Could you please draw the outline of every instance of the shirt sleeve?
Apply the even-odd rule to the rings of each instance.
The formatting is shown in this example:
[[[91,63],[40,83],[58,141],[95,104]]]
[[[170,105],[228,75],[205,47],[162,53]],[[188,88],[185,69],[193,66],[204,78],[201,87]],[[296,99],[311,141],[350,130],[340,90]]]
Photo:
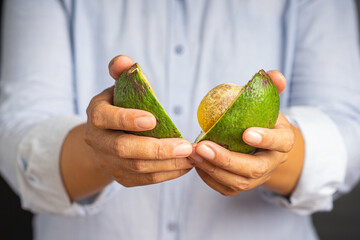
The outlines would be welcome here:
[[[29,1],[25,0],[12,0],[5,2],[4,7],[2,43],[1,52],[2,56],[0,91],[0,165],[1,173],[9,184],[20,197],[23,207],[36,213],[49,213],[71,215],[82,215],[95,213],[105,201],[118,186],[111,184],[99,194],[79,203],[72,203],[67,195],[61,178],[59,161],[62,144],[68,132],[74,127],[84,121],[76,113],[76,102],[75,81],[73,73],[71,37],[70,31],[71,21],[70,12],[62,1],[48,0]]]
[[[289,103],[290,107],[284,110],[285,115],[298,126],[304,136],[305,144],[305,156],[303,169],[298,184],[289,198],[284,198],[266,190],[261,189],[266,200],[273,202],[299,214],[310,214],[317,211],[331,210],[334,196],[347,192],[356,184],[360,176],[360,148],[356,147],[360,140],[360,94],[360,73],[359,48],[358,44],[356,7],[354,1],[319,1],[298,1],[298,23],[296,31],[296,46],[292,72],[291,79]]]
[[[268,200],[274,203],[291,210],[299,214],[308,214],[317,211],[328,211],[332,209],[332,196],[336,193],[343,183],[345,178],[347,153],[343,138],[334,122],[325,114],[321,111],[315,108],[306,106],[295,106],[284,111],[284,115],[288,118],[290,122],[299,128],[305,140],[305,156],[304,163],[301,175],[296,187],[289,198],[285,198],[265,189],[261,189],[263,196]]]
[[[77,125],[82,123],[83,119],[77,116],[63,116],[59,117],[54,117],[41,122],[34,127],[25,135],[20,143],[17,159],[17,179],[19,183],[19,191],[22,197],[22,206],[35,212],[44,213],[53,213],[71,216],[79,216],[90,215],[98,212],[101,208],[113,194],[120,185],[115,183],[111,184],[101,192],[79,202],[71,202],[63,184],[59,168],[59,160],[61,146],[69,130]]]

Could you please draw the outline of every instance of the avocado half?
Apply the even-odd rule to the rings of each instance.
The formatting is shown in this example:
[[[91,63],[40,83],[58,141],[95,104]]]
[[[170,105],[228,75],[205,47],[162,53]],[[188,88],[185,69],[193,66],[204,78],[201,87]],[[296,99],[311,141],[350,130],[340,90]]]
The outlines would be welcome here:
[[[215,123],[211,126],[209,130],[202,132],[195,141],[197,143],[206,140],[212,141],[232,151],[244,153],[249,153],[256,149],[255,147],[249,146],[243,141],[242,136],[245,130],[250,127],[273,128],[278,118],[280,106],[280,98],[276,86],[269,76],[264,70],[260,70],[240,91],[233,102],[228,107]]]
[[[178,138],[182,137],[180,133],[163,108],[160,104],[145,75],[137,62],[127,70],[122,73],[115,85],[113,103],[116,106],[124,108],[139,109],[147,111],[153,114],[156,119],[157,123],[154,129],[147,131],[126,131],[129,133],[141,136],[145,136],[157,138]]]

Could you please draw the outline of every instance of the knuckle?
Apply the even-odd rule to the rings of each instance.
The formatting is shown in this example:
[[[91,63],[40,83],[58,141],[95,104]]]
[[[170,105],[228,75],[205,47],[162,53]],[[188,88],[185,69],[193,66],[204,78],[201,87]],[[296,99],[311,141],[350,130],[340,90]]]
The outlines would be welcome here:
[[[97,96],[94,96],[91,100],[86,110],[87,116],[90,117],[93,107],[96,105],[97,100]]]
[[[210,163],[207,168],[207,172],[213,175],[216,175],[217,171],[217,169],[214,165],[210,165]]]
[[[233,186],[232,187],[233,190],[237,192],[243,191],[247,191],[250,190],[250,182],[246,180],[242,180],[240,181],[236,184]]]
[[[151,183],[157,183],[161,181],[159,174],[155,173],[151,173],[147,174],[147,180]]]
[[[91,123],[96,127],[99,128],[101,128],[102,124],[102,114],[100,108],[101,110],[101,105],[95,105],[92,110],[90,114]]]
[[[115,152],[117,156],[122,158],[126,158],[127,150],[126,142],[125,142],[123,137],[122,136],[118,136],[114,142],[115,147],[114,145]]]
[[[147,172],[148,168],[146,162],[143,160],[132,160],[132,170],[139,173],[143,173]]]
[[[102,92],[94,96],[91,100],[92,103],[95,103],[101,100],[102,93],[105,91],[102,91]]]
[[[237,193],[231,189],[225,189],[219,192],[224,196],[228,197],[233,196],[235,196]]]
[[[258,164],[251,172],[251,177],[254,178],[259,178],[263,176],[267,173],[268,169],[268,167],[266,163],[264,162],[262,162]]]
[[[154,152],[154,159],[161,159],[164,153],[164,151],[163,147],[160,143],[160,141],[156,140],[157,141],[153,141],[153,145],[152,148]]]
[[[226,169],[230,168],[232,164],[232,157],[229,155],[228,154],[225,158],[225,160],[223,164],[223,167]]]
[[[176,158],[172,160],[172,165],[173,169],[177,169],[179,165],[179,161],[178,163],[179,159],[176,159]]]
[[[127,114],[126,111],[120,110],[119,109],[116,113],[117,117],[118,120],[119,118],[118,125],[119,129],[126,130],[132,130],[131,127],[128,126],[131,119],[129,118],[131,118],[130,114]]]

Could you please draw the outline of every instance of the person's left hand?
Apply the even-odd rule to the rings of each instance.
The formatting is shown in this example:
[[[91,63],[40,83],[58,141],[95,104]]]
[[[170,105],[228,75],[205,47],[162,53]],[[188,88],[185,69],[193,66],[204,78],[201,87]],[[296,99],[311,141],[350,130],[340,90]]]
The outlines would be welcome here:
[[[256,127],[248,128],[243,135],[243,140],[248,144],[259,149],[253,154],[247,154],[232,152],[211,141],[202,141],[195,146],[195,149],[189,158],[194,161],[198,173],[205,183],[215,190],[226,196],[233,196],[245,191],[252,189],[262,184],[268,180],[275,169],[287,160],[289,151],[292,149],[295,139],[293,130],[290,124],[284,116],[280,113],[277,121],[273,129],[260,128]],[[275,83],[280,94],[285,89],[286,83],[285,79],[281,73],[277,71],[269,71],[268,73]]]

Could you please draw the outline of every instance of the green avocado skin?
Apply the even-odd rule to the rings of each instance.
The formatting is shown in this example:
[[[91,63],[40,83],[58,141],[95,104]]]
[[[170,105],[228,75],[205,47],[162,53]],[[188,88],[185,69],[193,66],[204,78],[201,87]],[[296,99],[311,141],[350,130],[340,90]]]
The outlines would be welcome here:
[[[280,98],[276,87],[274,83],[264,70],[261,70],[253,76],[253,77],[244,88],[235,101],[227,111],[209,131],[200,139],[195,142],[198,142],[206,140],[212,141],[228,149],[228,150],[243,153],[249,153],[256,149],[255,148],[246,144],[242,139],[242,135],[247,128],[252,127],[273,128],[277,120],[280,106]]]
[[[147,131],[127,131],[127,132],[135,135],[152,137],[157,138],[177,138],[182,137],[180,133],[152,92],[150,86],[147,81],[145,76],[140,67],[136,62],[132,67],[122,73],[115,85],[113,103],[116,106],[124,108],[139,109],[147,111],[151,113],[155,116],[157,123],[154,129]]]

